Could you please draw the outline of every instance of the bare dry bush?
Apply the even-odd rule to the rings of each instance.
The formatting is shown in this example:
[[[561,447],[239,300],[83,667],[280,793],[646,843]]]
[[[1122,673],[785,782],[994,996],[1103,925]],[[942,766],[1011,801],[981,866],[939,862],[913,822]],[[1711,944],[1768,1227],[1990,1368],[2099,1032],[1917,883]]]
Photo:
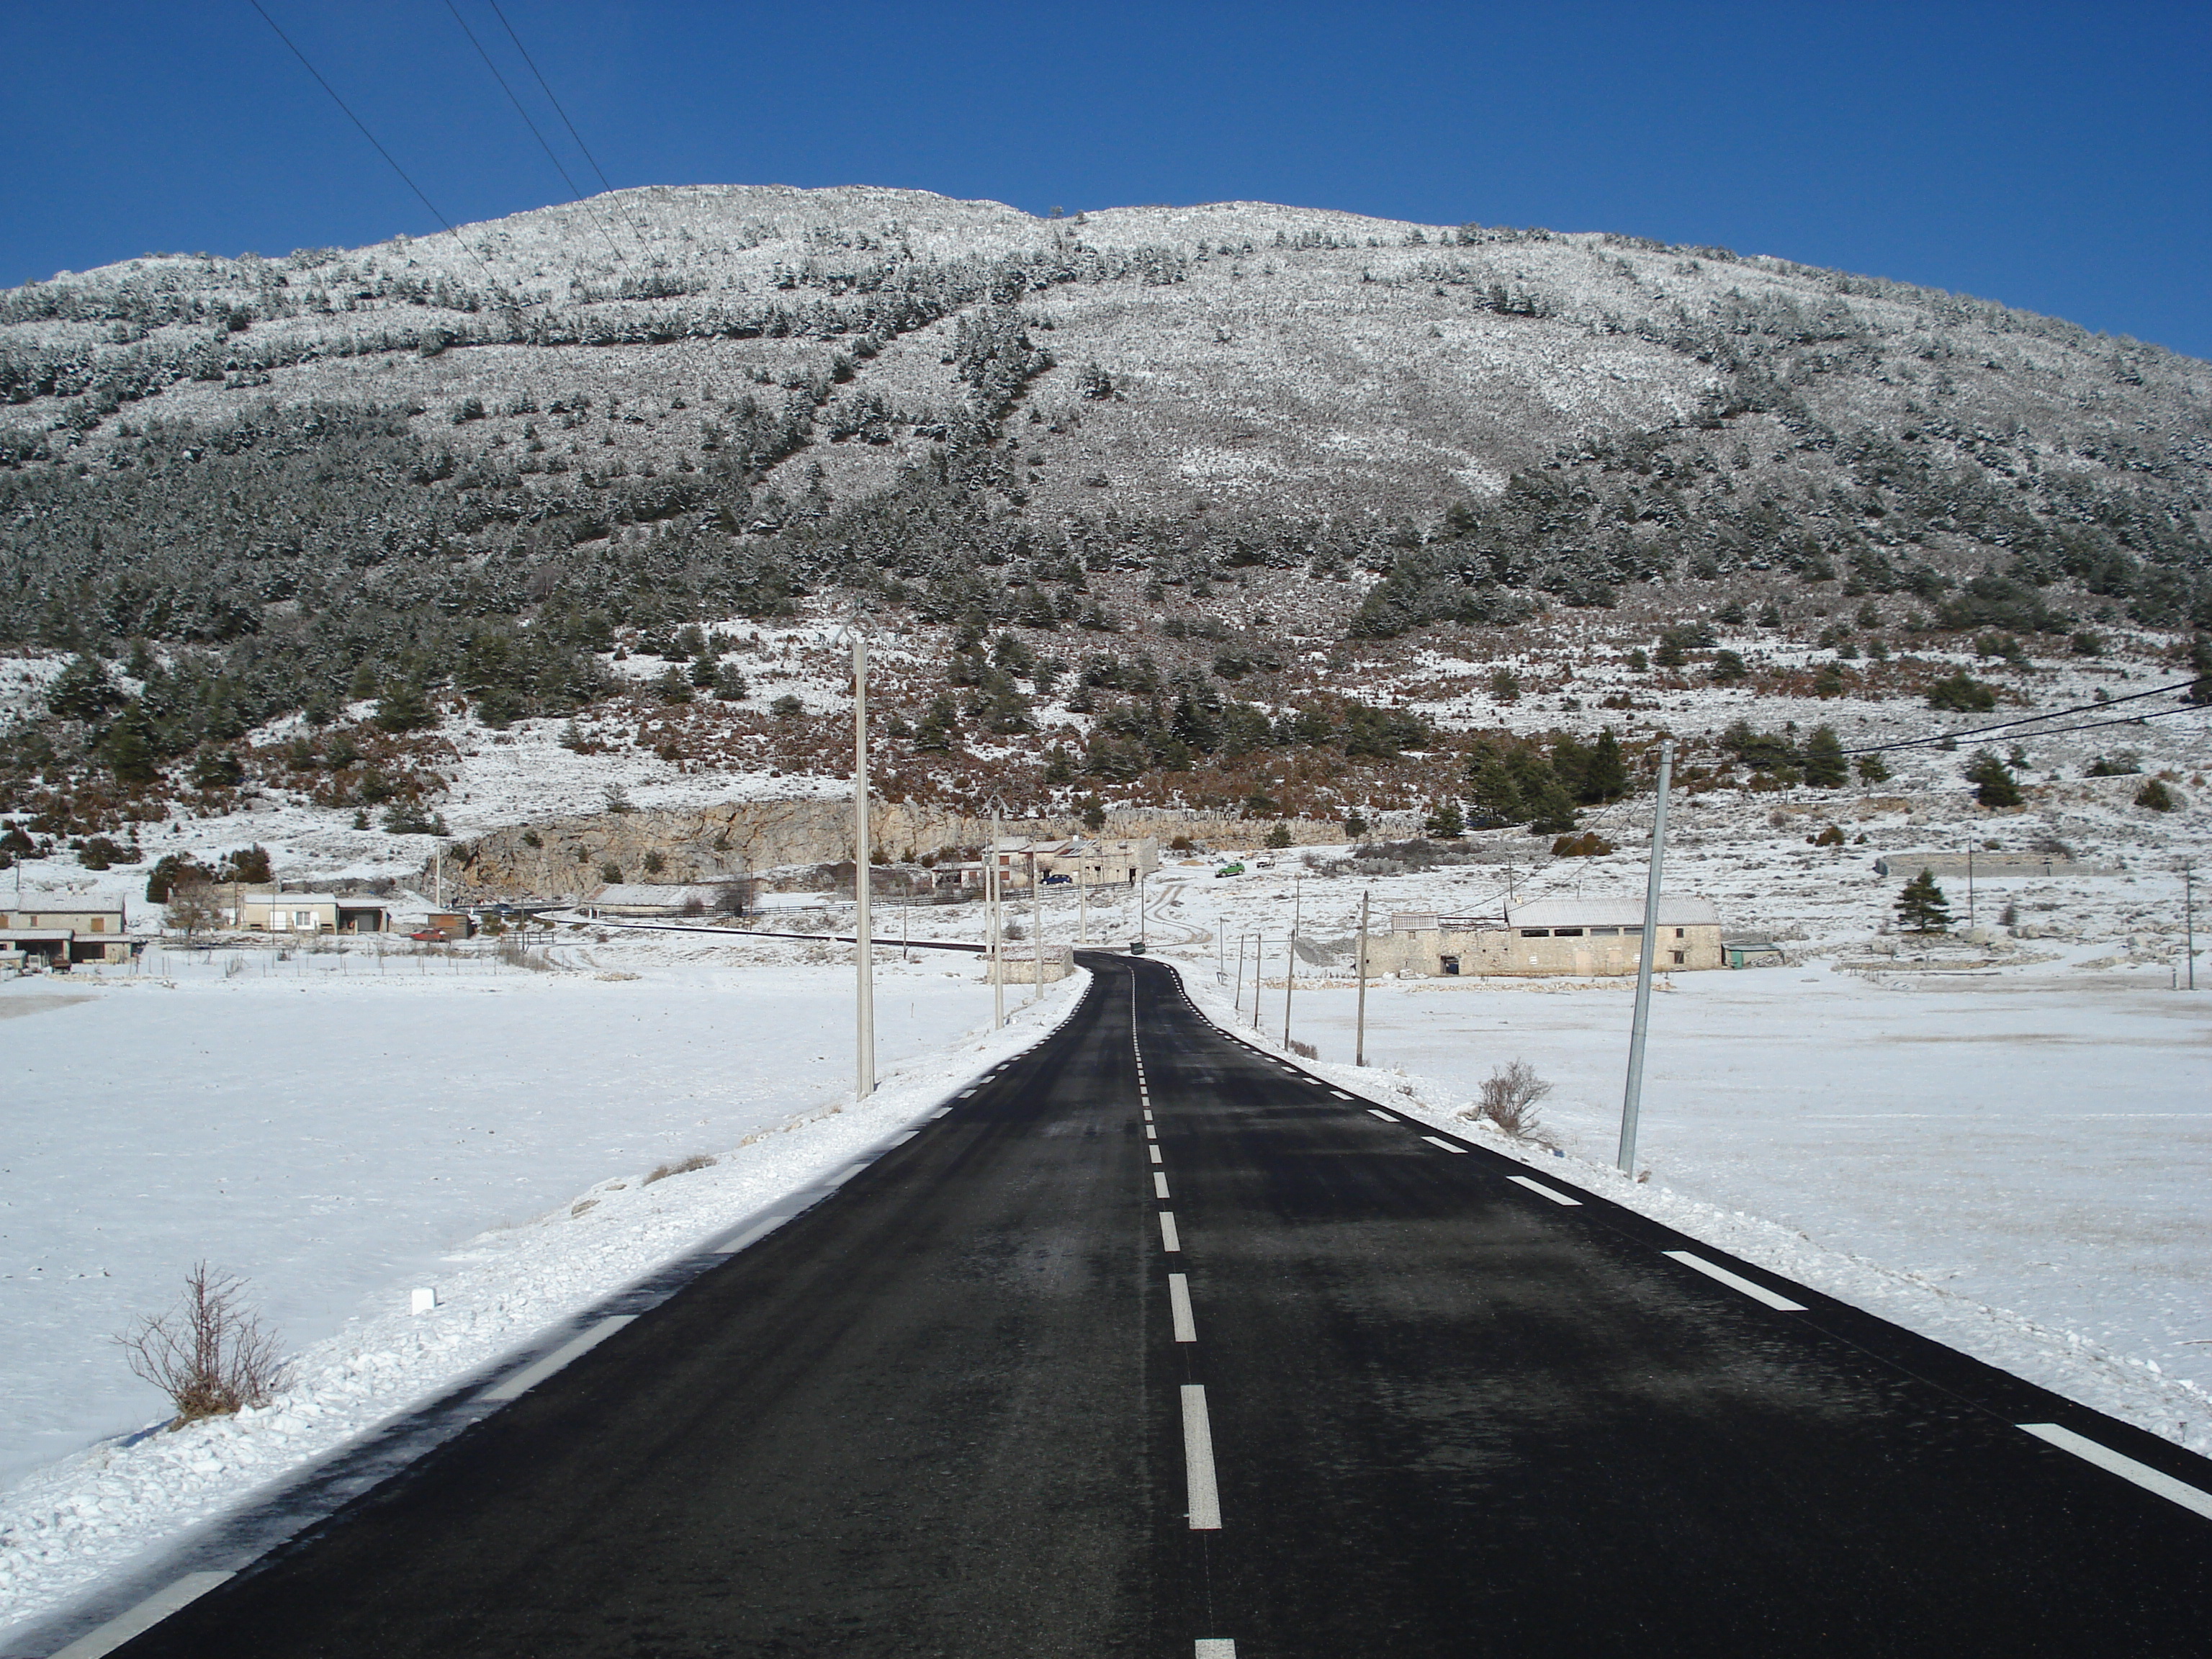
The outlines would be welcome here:
[[[1318,1050],[1315,1045],[1299,1040],[1292,1039],[1288,1042],[1288,1047],[1294,1054],[1307,1060],[1318,1060]]]
[[[1517,1059],[1498,1069],[1481,1084],[1478,1100],[1462,1115],[1491,1122],[1509,1137],[1522,1140],[1541,1140],[1541,1126],[1534,1105],[1553,1092],[1553,1085],[1539,1078],[1527,1062]]]
[[[276,1334],[262,1327],[258,1314],[244,1301],[245,1279],[216,1271],[203,1261],[191,1269],[177,1306],[165,1314],[143,1316],[113,1339],[125,1351],[131,1371],[167,1393],[178,1412],[173,1426],[265,1404],[289,1380],[290,1366],[280,1356]]]
[[[659,1165],[641,1180],[641,1186],[651,1184],[672,1176],[692,1172],[715,1165],[719,1160],[710,1155],[693,1154],[677,1163]]]

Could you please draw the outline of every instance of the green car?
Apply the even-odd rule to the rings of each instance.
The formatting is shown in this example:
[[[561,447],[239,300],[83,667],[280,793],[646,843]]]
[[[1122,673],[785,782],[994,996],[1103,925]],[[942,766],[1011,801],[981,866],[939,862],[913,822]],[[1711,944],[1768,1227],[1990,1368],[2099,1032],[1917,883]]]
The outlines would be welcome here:
[[[1245,873],[1245,866],[1241,863],[1231,863],[1218,868],[1216,872],[1217,878],[1237,876]]]

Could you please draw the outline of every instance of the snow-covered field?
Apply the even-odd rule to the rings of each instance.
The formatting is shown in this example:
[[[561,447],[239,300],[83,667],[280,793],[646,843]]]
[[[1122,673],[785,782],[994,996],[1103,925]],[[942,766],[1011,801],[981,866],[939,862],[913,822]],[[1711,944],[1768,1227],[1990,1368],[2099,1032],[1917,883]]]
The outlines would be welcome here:
[[[853,1106],[850,952],[802,944],[637,933],[556,947],[556,973],[435,955],[302,954],[155,951],[135,975],[118,970],[0,986],[12,1074],[0,1185],[0,1327],[10,1401],[0,1437],[0,1626],[42,1613],[100,1574],[480,1365],[884,1137],[997,1056],[1028,1044],[1070,1006],[1084,979],[1054,987],[1003,1033],[988,1034],[991,997],[973,958],[939,955],[880,963],[877,1033],[885,1087],[863,1108]],[[251,1278],[253,1297],[297,1357],[297,1379],[272,1409],[125,1444],[164,1414],[161,1395],[132,1377],[107,1335],[173,1300],[184,1271],[199,1257]],[[702,1152],[718,1164],[645,1184],[653,1169]],[[414,1286],[435,1286],[442,1305],[422,1318],[407,1312]]]

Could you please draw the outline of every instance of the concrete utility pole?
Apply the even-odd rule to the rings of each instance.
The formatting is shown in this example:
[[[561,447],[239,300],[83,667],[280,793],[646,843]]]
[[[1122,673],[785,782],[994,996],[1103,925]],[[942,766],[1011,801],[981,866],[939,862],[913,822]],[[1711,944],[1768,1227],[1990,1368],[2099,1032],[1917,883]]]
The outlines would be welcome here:
[[[1088,945],[1087,919],[1087,893],[1088,890],[1087,872],[1083,862],[1079,859],[1076,878],[1079,893],[1079,944]]]
[[[1671,738],[1662,741],[1646,900],[1619,1149],[1618,1167],[1633,1178],[1642,1079],[1644,1061],[1652,972],[1658,945],[1658,924],[1668,799],[1674,750]]]
[[[873,1013],[871,848],[866,719],[866,658],[865,639],[856,624],[852,630],[853,668],[854,688],[854,803],[856,915],[856,1099],[866,1099],[876,1088]]]
[[[1245,948],[1248,935],[1239,933],[1239,953],[1233,992],[1232,1006],[1241,1013],[1242,1001],[1242,988]]]
[[[1294,910],[1293,925],[1286,945],[1284,1024],[1284,1043],[1286,1048],[1291,1043],[1291,1000],[1295,975],[1295,951],[1302,916],[1302,879],[1294,878]]]
[[[1261,994],[1264,986],[1264,933],[1254,934],[1254,960],[1255,998],[1252,1016],[1252,1026],[1255,1032],[1260,1030]]]
[[[1034,1003],[1042,994],[1043,931],[1042,922],[1041,894],[1034,838],[1032,835],[1029,854],[1029,869],[1030,879],[1032,920],[1032,949],[1035,969],[1030,1002]]]
[[[1356,950],[1357,994],[1356,1017],[1355,1066],[1364,1066],[1365,1063],[1364,1044],[1367,976],[1367,956],[1370,900],[1372,893],[1370,888],[1363,891],[1359,927]]]
[[[2187,989],[2194,990],[2195,950],[2193,927],[2193,867],[2185,864],[2183,870],[2185,890],[2185,933],[2186,960]]]
[[[986,856],[986,896],[992,984],[994,991],[994,1030],[1002,1028],[1004,1024],[1004,983],[1000,908],[999,859],[1000,821],[995,810],[990,822],[990,840]]]

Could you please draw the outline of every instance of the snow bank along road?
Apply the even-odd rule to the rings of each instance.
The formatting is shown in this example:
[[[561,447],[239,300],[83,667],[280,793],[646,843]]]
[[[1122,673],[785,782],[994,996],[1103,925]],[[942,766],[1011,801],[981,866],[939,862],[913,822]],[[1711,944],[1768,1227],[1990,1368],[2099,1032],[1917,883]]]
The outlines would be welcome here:
[[[2203,1460],[1330,1085],[1227,1037],[1198,1014],[1164,966],[1097,954],[1091,991],[1057,1033],[975,1085],[918,1133],[638,1317],[617,1318],[489,1392],[511,1401],[259,1562],[209,1562],[144,1615],[178,1609],[115,1650],[126,1655],[623,1655],[1296,1656],[1497,1654],[2195,1655],[2212,1623],[2212,1509]]]

